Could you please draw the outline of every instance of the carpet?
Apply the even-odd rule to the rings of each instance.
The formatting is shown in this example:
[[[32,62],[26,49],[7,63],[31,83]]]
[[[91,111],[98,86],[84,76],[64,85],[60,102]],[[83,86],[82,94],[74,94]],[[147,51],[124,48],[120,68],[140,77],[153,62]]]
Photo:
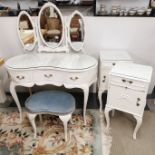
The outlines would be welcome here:
[[[138,133],[137,134],[137,139],[135,140],[132,139],[132,136],[134,128],[136,124],[136,122],[134,118],[132,116],[125,113],[120,112],[116,111],[115,115],[112,119],[111,117],[111,123],[110,127],[111,127],[109,135],[113,136],[112,137],[112,142],[111,140],[112,146],[109,151],[111,152],[110,155],[155,155],[155,114],[154,112],[146,111],[144,113],[143,121],[140,129]],[[109,144],[110,146],[110,141]]]
[[[28,119],[27,120],[25,109],[23,115],[23,120],[22,124],[19,124],[19,114],[17,108],[10,108],[6,109],[1,107],[0,112],[0,155],[41,155],[39,154],[46,155],[103,155],[102,145],[107,145],[102,142],[103,132],[101,132],[102,126],[102,122],[100,118],[100,114],[98,110],[87,110],[87,125],[84,127],[83,122],[82,111],[78,110],[74,113],[72,119],[72,123],[68,123],[68,129],[69,133],[67,142],[65,142],[64,137],[64,132],[62,123],[57,116],[47,115],[43,115],[43,123],[41,124],[38,118],[36,119],[37,129],[37,140],[33,139],[33,131]],[[106,138],[106,135],[103,136]]]

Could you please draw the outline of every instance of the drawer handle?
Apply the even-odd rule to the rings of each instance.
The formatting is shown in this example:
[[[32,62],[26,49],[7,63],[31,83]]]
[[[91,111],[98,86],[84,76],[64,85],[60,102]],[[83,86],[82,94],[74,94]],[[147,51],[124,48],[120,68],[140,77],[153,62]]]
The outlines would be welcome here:
[[[129,81],[129,84],[132,84],[133,82],[134,81]]]
[[[47,78],[50,78],[54,75],[50,74],[45,74],[43,75]]]
[[[126,82],[126,80],[124,79],[122,79],[122,82]]]
[[[75,81],[79,79],[78,77],[70,77],[71,80]]]
[[[115,64],[117,63],[112,63],[113,66],[117,65]]]
[[[25,77],[21,75],[22,76],[16,76],[17,79],[22,80],[25,78]]]

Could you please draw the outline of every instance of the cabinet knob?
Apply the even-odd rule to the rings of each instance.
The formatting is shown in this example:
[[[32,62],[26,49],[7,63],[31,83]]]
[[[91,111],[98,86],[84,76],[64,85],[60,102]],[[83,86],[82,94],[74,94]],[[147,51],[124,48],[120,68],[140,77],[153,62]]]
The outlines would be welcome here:
[[[102,80],[103,84],[105,81],[106,80]]]
[[[103,76],[104,79],[106,79],[106,76]]]
[[[138,98],[137,97],[137,101],[140,101],[142,99]]]
[[[135,105],[140,106],[140,104],[138,103]]]
[[[129,81],[129,84],[132,84],[133,82],[134,81]]]
[[[113,66],[117,65],[115,64],[117,63],[112,63]]]
[[[126,80],[124,79],[122,79],[122,82],[126,82]]]

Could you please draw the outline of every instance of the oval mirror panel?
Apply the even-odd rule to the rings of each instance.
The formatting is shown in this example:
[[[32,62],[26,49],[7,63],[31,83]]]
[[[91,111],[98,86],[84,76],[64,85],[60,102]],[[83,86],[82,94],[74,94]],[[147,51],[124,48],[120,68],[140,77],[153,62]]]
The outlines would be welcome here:
[[[18,17],[18,27],[17,25],[18,30],[18,34],[22,45],[23,45],[24,49],[28,50],[30,51],[34,49],[36,41],[35,31],[34,27],[33,22],[30,16],[26,11],[22,11],[22,13],[21,11]]]
[[[63,38],[63,30],[64,26],[63,25],[63,21],[61,13],[57,7],[53,4],[49,2],[44,5],[40,11],[39,16],[39,30],[41,38],[44,44],[49,47],[54,48],[58,47],[61,43]]]
[[[81,13],[77,11],[75,11],[71,16],[69,24],[69,42],[71,47],[74,51],[78,51],[82,50],[84,43],[84,34],[85,36],[84,27],[84,21],[83,17]]]

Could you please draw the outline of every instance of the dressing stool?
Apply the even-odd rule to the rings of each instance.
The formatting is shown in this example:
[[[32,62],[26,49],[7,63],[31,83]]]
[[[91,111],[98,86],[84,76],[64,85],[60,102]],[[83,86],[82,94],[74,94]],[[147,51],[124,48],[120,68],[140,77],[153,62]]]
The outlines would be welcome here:
[[[60,91],[42,91],[37,93],[36,93],[31,96],[26,100],[25,105],[25,106],[27,110],[27,114],[30,122],[33,128],[34,132],[34,138],[36,138],[37,132],[36,128],[35,119],[38,114],[50,114],[54,115],[59,116],[59,117],[63,123],[64,127],[65,137],[66,142],[67,140],[67,126],[68,122],[71,118],[73,111],[74,113],[75,107],[75,101],[74,97],[70,94],[66,92]]]

